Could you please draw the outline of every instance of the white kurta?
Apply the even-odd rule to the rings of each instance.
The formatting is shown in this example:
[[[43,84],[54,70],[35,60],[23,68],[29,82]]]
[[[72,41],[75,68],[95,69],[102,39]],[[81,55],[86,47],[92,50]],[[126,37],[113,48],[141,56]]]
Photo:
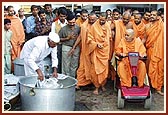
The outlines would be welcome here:
[[[4,43],[3,41],[4,45],[4,74],[11,74],[11,51],[12,47],[11,43],[12,31],[11,30],[5,31],[4,29]]]
[[[26,42],[24,45],[20,55],[20,59],[24,59],[24,63],[25,75],[28,76],[37,76],[36,70],[40,68],[43,72],[44,71],[44,67],[42,62],[46,56],[47,57],[51,52],[52,62],[52,67],[56,67],[56,69],[58,64],[57,53],[57,46],[53,48],[50,48],[48,44],[48,36],[39,36],[37,37],[36,37]]]

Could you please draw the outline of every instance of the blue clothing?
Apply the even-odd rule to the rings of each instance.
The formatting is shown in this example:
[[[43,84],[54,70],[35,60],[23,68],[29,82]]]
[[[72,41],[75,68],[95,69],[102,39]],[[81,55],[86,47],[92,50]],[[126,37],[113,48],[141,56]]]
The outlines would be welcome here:
[[[33,16],[29,16],[28,18],[27,16],[26,25],[27,25],[26,28],[26,33],[35,33],[35,27],[36,25],[35,21],[35,17]]]

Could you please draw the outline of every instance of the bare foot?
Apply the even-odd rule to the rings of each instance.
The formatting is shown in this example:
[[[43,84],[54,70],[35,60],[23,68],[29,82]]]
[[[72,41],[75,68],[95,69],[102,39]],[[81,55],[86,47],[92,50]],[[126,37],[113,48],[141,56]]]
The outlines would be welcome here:
[[[97,95],[98,95],[98,88],[97,88],[92,92]]]
[[[162,96],[164,96],[164,93],[159,90],[156,92]]]
[[[102,87],[102,90],[103,92],[107,90],[106,89],[105,87]]]
[[[78,90],[81,88],[78,86],[74,87]]]

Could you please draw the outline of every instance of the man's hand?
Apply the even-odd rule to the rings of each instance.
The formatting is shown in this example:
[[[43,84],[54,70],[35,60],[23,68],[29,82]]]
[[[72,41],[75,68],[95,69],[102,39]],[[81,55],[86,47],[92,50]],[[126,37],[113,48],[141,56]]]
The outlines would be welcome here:
[[[97,44],[97,46],[100,50],[101,49],[104,47],[101,45]]]
[[[73,48],[68,52],[68,56],[69,56],[73,55],[75,48]]]
[[[66,39],[68,40],[72,39],[76,39],[78,36],[78,35],[72,32],[72,33],[68,35]]]
[[[70,40],[71,39],[71,35],[68,35],[66,39],[66,40]]]
[[[38,75],[38,79],[41,81],[45,80],[44,79],[44,77],[42,71],[39,69],[36,70],[36,71]]]
[[[72,33],[71,35],[71,39],[76,39],[78,36],[78,34]]]
[[[58,76],[56,67],[52,68],[54,69],[53,73],[53,77],[57,78]]]

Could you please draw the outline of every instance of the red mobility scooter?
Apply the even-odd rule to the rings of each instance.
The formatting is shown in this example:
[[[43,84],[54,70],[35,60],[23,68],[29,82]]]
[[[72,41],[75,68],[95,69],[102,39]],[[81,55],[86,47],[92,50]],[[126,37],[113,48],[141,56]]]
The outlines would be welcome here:
[[[122,57],[117,57],[117,59],[118,61],[122,59],[123,58],[128,57],[129,63],[130,61],[130,66],[132,74],[132,86],[130,87],[121,86],[120,84],[120,80],[119,76],[117,75],[118,77],[116,77],[116,84],[115,82],[116,86],[115,87],[117,88],[118,92],[118,104],[117,104],[120,109],[124,108],[124,105],[125,101],[130,102],[130,101],[133,102],[144,102],[144,108],[146,109],[150,109],[151,105],[152,96],[149,83],[147,74],[144,81],[144,86],[142,87],[138,87],[137,78],[137,74],[138,60],[145,60],[146,58],[147,57],[142,58],[140,57],[138,52],[130,52],[129,51],[128,56]]]

